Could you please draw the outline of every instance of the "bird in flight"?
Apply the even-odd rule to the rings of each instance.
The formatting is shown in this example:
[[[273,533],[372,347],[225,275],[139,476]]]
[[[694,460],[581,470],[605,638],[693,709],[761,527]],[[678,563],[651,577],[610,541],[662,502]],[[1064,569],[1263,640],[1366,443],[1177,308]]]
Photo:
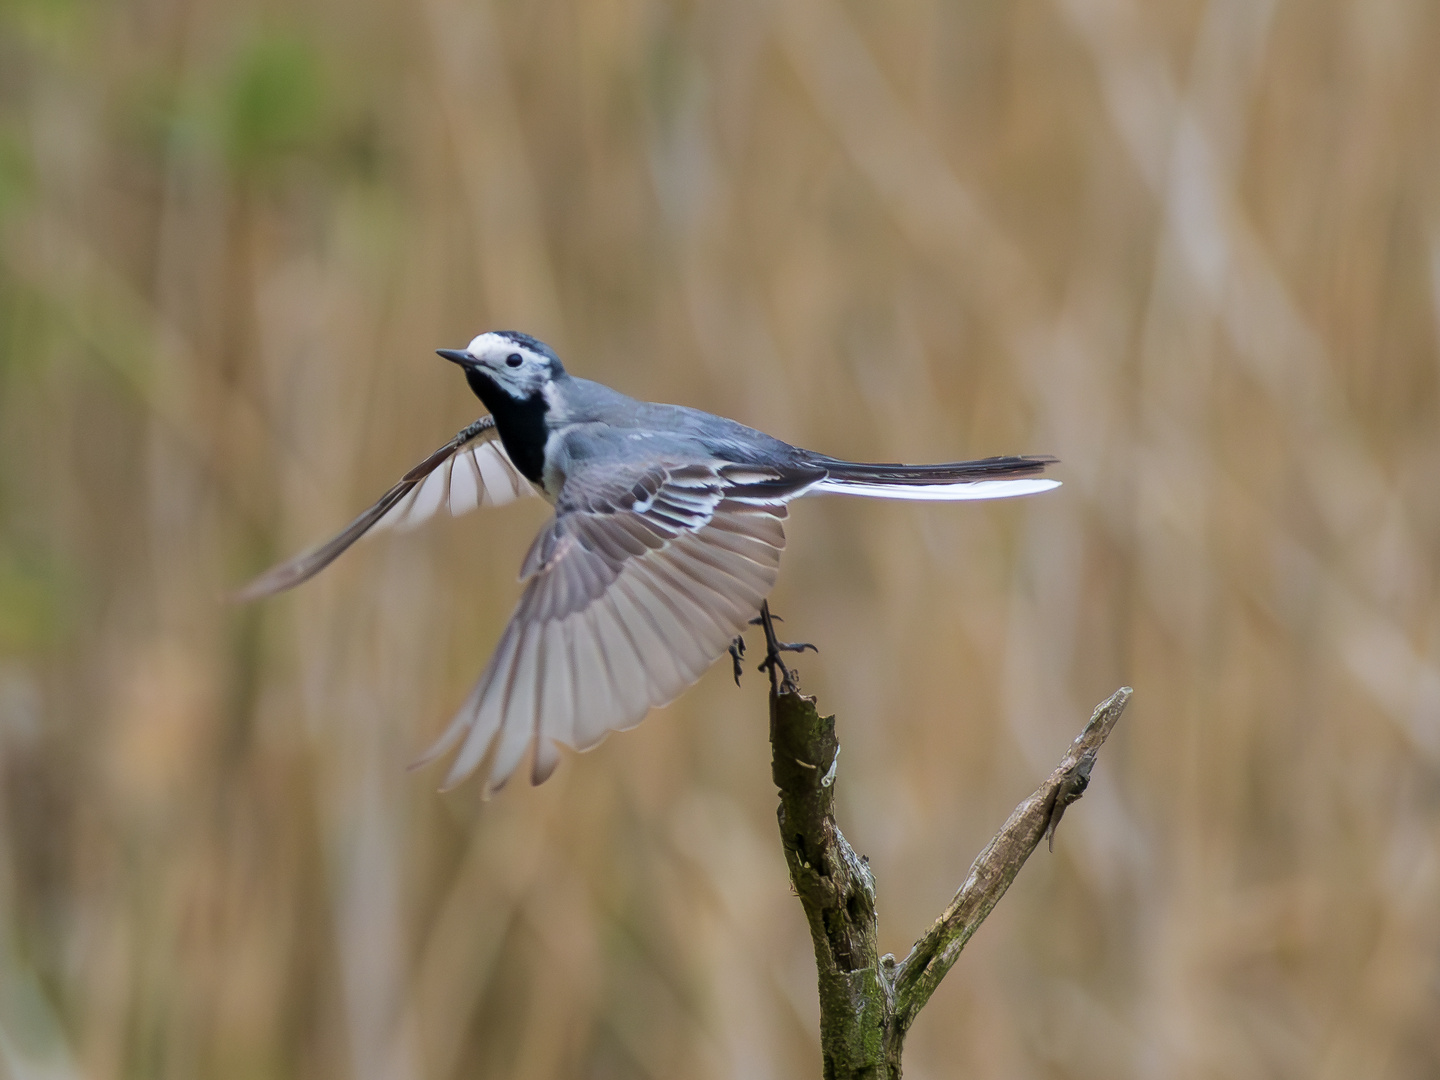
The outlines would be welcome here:
[[[763,611],[772,666],[779,660],[765,602],[777,578],[788,502],[805,495],[831,493],[914,500],[986,499],[1035,494],[1059,485],[1038,475],[1054,458],[1016,455],[945,464],[911,465],[850,462],[805,450],[728,419],[686,407],[637,401],[599,383],[568,375],[553,349],[523,332],[496,331],[479,334],[462,350],[437,350],[462,368],[471,389],[489,411],[410,471],[333,539],[262,574],[236,594],[241,601],[269,596],[311,579],[368,531],[411,528],[445,509],[453,515],[538,495],[553,504],[554,515],[535,538],[519,572],[524,591],[482,676],[446,730],[415,764],[424,765],[458,748],[443,785],[452,788],[485,765],[485,795],[499,789],[531,751],[531,781],[542,783],[559,763],[559,744],[583,751],[596,745],[611,731],[628,729],[693,685]]]

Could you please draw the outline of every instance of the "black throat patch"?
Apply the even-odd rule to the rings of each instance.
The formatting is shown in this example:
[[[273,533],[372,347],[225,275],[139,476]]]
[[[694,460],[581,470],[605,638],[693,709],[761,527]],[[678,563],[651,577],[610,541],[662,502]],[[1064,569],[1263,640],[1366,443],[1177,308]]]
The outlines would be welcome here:
[[[502,389],[484,372],[468,365],[465,369],[466,378],[472,390],[494,417],[499,435],[507,454],[520,473],[535,484],[542,483],[544,467],[544,450],[548,435],[545,419],[548,406],[542,394],[538,392],[528,399],[518,400]]]

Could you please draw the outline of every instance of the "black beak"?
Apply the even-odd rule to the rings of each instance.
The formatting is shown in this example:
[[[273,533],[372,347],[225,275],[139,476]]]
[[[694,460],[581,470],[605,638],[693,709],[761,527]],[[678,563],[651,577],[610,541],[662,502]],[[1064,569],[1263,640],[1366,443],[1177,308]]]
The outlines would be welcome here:
[[[462,350],[440,349],[436,351],[438,355],[444,358],[462,366],[468,366],[474,363],[474,359],[469,352]]]

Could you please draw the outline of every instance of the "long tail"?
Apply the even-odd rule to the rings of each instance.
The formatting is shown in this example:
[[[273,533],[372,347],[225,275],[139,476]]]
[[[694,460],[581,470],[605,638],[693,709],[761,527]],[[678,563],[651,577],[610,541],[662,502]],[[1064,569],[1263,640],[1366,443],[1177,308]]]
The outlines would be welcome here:
[[[1037,477],[1047,466],[1057,462],[1051,456],[1019,456],[995,457],[972,461],[925,465],[849,462],[817,455],[812,461],[828,471],[828,477],[810,489],[811,493],[828,492],[871,497],[943,501],[1004,498],[1039,493],[1060,486],[1059,481]]]

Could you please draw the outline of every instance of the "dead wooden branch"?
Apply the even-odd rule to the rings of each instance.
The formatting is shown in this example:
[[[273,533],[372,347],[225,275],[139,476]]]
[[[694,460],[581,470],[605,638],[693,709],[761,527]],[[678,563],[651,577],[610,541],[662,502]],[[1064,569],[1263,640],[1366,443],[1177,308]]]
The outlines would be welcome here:
[[[951,903],[903,961],[878,956],[874,879],[865,859],[854,853],[833,817],[839,746],[833,716],[820,716],[814,700],[791,690],[771,691],[772,776],[780,793],[778,820],[791,880],[805,910],[815,951],[821,1010],[821,1033],[825,1080],[852,1078],[900,1078],[904,1038],[915,1018],[1042,839],[1052,840],[1062,814],[1085,790],[1099,750],[1125,708],[1132,690],[1121,688],[1098,707],[1055,770],[1014,812],[977,858]]]

